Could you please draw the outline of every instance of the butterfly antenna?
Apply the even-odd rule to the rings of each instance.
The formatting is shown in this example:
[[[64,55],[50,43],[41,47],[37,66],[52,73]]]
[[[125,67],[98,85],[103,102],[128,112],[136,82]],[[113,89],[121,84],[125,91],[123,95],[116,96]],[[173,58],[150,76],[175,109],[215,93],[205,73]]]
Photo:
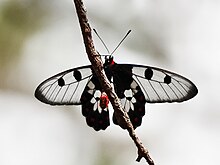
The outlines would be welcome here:
[[[97,29],[93,29],[93,30],[100,40],[104,46],[108,53],[109,55],[110,53],[110,52],[108,48],[102,39],[99,35],[97,31],[95,30]]]
[[[112,52],[111,55],[114,53],[121,44],[126,38],[129,34],[131,31],[132,30],[128,30],[128,32],[126,34],[116,47]]]

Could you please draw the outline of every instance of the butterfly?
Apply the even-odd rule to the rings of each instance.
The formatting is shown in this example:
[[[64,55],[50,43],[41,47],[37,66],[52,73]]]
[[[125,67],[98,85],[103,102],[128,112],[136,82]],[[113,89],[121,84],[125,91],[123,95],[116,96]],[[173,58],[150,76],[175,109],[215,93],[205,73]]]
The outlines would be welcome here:
[[[142,118],[145,114],[145,103],[182,102],[191,99],[198,93],[197,87],[188,79],[180,75],[173,72],[158,68],[149,66],[130,64],[119,64],[115,62],[111,53],[110,55],[106,55],[103,68],[108,79],[113,85],[115,91],[121,102],[123,108],[128,114],[134,129],[142,124]],[[98,78],[94,72],[91,65],[87,65],[67,70],[51,77],[41,83],[35,90],[35,97],[42,102],[51,105],[82,105],[82,113],[86,120],[87,125],[93,128],[97,131],[106,129],[110,125],[109,116],[109,109],[108,107],[109,101],[108,97],[102,88],[98,79]],[[118,125],[114,112],[113,114],[113,123]]]

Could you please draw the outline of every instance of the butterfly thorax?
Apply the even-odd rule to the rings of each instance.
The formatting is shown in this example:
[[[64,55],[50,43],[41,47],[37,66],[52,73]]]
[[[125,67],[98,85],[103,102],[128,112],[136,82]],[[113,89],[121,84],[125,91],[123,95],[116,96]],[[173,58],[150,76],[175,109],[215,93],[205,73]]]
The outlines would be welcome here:
[[[104,66],[104,70],[107,77],[110,82],[112,83],[112,78],[114,73],[113,72],[114,68],[116,67],[116,63],[115,63],[112,55],[108,55],[110,56],[106,56]]]

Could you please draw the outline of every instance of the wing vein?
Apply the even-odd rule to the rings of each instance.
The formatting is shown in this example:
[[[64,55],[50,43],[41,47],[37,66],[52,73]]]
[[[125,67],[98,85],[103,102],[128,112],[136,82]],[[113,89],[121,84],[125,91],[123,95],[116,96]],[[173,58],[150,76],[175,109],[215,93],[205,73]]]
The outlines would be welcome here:
[[[170,88],[177,98],[178,100],[179,98],[177,94],[172,87],[168,84],[167,84],[169,88]]]
[[[150,100],[150,97],[147,91],[146,90],[143,86],[139,79],[137,78],[138,76],[136,74],[133,74],[136,77],[136,79],[139,82],[139,85],[141,86],[145,93],[145,92],[149,100]],[[140,77],[140,76],[139,77]]]
[[[69,104],[70,103],[77,89],[79,85],[79,83],[77,83],[76,87],[71,96],[69,100]]]
[[[69,84],[61,100],[62,103],[63,101],[63,100],[68,90],[70,85]]]
[[[53,90],[48,98],[49,101],[51,97],[58,86],[57,84],[56,86]]]
[[[151,87],[156,94],[159,99],[160,101],[161,99],[158,93],[157,92],[154,88],[151,82],[148,80],[149,83]]]
[[[184,97],[184,94],[178,89],[180,88],[176,88],[178,87],[173,83],[172,82],[173,86],[177,89],[177,92],[178,90],[180,94]],[[177,82],[178,82],[178,81],[177,80]]]
[[[159,83],[161,87],[164,91],[168,98],[171,100],[170,96],[168,94],[164,88],[161,83]]]
[[[53,101],[54,103],[56,99],[62,88],[62,86],[58,91]]]

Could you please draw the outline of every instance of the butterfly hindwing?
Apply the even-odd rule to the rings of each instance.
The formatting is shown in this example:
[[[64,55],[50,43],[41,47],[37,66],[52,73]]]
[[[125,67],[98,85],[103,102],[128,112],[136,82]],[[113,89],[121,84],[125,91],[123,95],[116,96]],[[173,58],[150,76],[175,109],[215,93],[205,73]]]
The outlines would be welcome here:
[[[93,76],[93,72],[92,71],[91,66],[82,66],[84,67],[80,67],[68,70],[60,73],[46,80],[40,84],[37,88],[35,92],[35,97],[41,101],[48,104],[55,105],[76,105],[81,104],[81,100],[80,99],[83,91],[85,87]]]
[[[84,90],[80,99],[80,100],[82,104],[82,113],[83,115],[86,119],[87,125],[94,128],[97,131],[102,130],[100,129],[105,130],[110,124],[109,117],[108,104],[108,100],[105,101],[107,101],[106,104],[103,104],[102,89],[98,80],[96,76],[94,74],[93,76],[89,82],[87,84]]]
[[[132,70],[133,66],[131,65],[125,65],[115,64],[110,68],[113,78],[113,82],[115,91],[120,100],[121,100],[122,106],[124,109],[128,114],[132,124],[134,128],[135,128],[141,125],[142,119],[145,113],[145,104],[146,102],[145,97],[140,87],[137,83],[133,78],[132,75],[133,75]],[[115,114],[113,114],[113,121],[115,124],[119,124],[118,123],[116,119]]]
[[[121,98],[121,103],[123,108],[128,114],[131,122],[134,128],[136,128],[141,125],[142,119],[142,118],[145,114],[145,104],[146,102],[145,97],[143,93],[137,83],[133,80],[133,81],[131,84],[131,89],[127,90],[124,91],[124,96],[125,97]],[[119,124],[118,123],[114,114],[113,115],[113,121],[115,124]]]

